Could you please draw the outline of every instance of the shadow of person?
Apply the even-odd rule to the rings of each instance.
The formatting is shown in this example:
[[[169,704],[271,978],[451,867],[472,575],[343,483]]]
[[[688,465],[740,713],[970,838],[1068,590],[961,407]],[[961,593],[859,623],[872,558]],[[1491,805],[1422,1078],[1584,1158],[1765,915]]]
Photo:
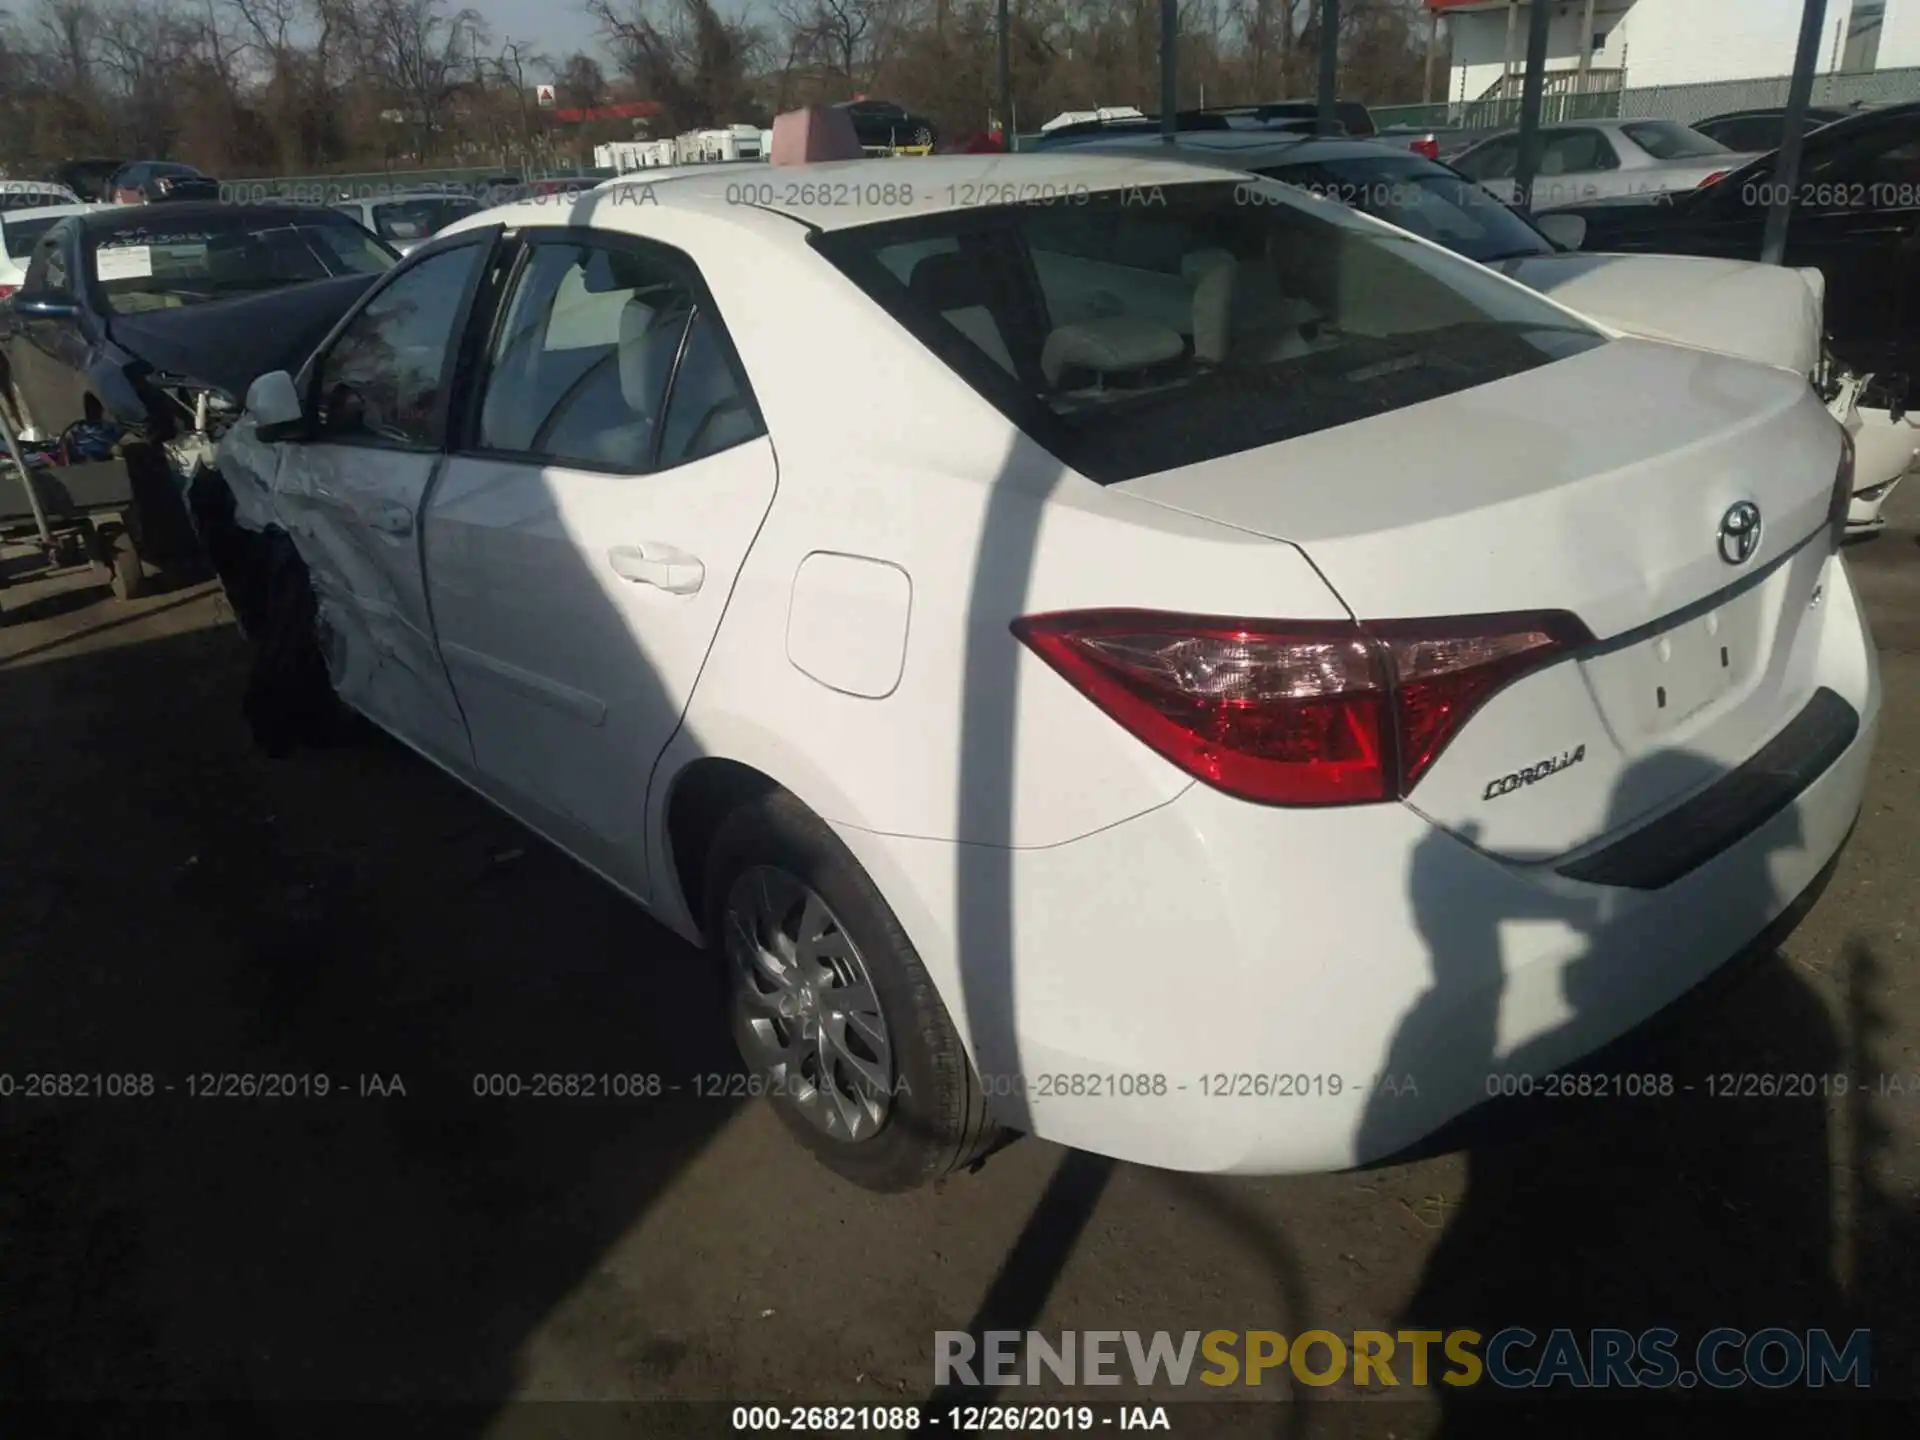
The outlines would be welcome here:
[[[1825,1006],[1776,949],[1832,869],[1810,878],[1798,813],[1789,808],[1681,882],[1699,893],[1678,906],[1645,891],[1538,882],[1539,902],[1509,914],[1465,914],[1446,878],[1458,874],[1458,839],[1437,830],[1416,855],[1408,879],[1434,982],[1409,1011],[1392,1042],[1387,1070],[1423,1081],[1434,1049],[1481,1056],[1486,1089],[1531,1088],[1530,1097],[1490,1101],[1428,1139],[1420,1150],[1465,1149],[1465,1189],[1400,1318],[1409,1329],[1479,1331],[1489,1360],[1499,1331],[1532,1332],[1503,1355],[1519,1386],[1488,1376],[1472,1389],[1439,1385],[1440,1436],[1478,1434],[1489,1398],[1556,1401],[1583,1391],[1542,1364],[1551,1332],[1572,1331],[1588,1360],[1590,1331],[1672,1329],[1679,1372],[1693,1372],[1696,1346],[1709,1331],[1826,1328],[1842,1340],[1850,1328],[1835,1277],[1825,1077],[1840,1069],[1840,1040]],[[1605,833],[1629,832],[1655,796],[1690,796],[1725,773],[1702,758],[1671,750],[1633,765],[1617,784]],[[1573,932],[1575,957],[1559,974],[1562,1018],[1540,1027],[1537,981],[1502,942],[1509,921],[1557,919]],[[1658,993],[1664,972],[1707,976],[1656,1019],[1617,1037],[1630,988]],[[1612,1407],[1550,1405],[1557,1434],[1588,1419],[1615,1435],[1623,1416]],[[1397,1130],[1391,1093],[1377,1090],[1362,1125],[1362,1142]],[[1646,1397],[1675,1391],[1615,1387],[1614,1393]],[[1738,960],[1714,968],[1714,954],[1738,951]]]

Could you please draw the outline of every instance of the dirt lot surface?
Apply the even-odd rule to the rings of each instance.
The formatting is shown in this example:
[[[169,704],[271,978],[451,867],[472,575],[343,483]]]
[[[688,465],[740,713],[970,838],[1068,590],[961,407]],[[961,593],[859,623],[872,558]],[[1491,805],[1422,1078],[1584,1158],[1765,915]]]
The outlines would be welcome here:
[[[1882,649],[1887,698],[1874,778],[1860,825],[1828,888],[1798,930],[1631,1040],[1609,1069],[1851,1077],[1844,1097],[1539,1102],[1473,1129],[1463,1150],[1374,1172],[1294,1179],[1212,1180],[1108,1163],[1025,1140],[933,1191],[886,1200],[840,1184],[790,1143],[766,1106],[710,1093],[734,1067],[704,960],[572,864],[399,748],[386,743],[271,762],[253,753],[239,715],[244,646],[206,586],[119,605],[88,572],[20,580],[0,593],[0,1070],[14,1090],[0,1101],[0,1398],[474,1401],[442,1427],[474,1435],[522,1421],[511,1400],[920,1401],[930,1393],[935,1330],[1481,1328],[1873,1328],[1876,1395],[1914,1396],[1920,1155],[1920,484],[1909,483],[1889,532],[1850,551]],[[1347,1390],[1298,1390],[1259,1433],[1408,1435],[1481,1433],[1452,1395],[1372,1404]],[[655,1074],[680,1091],[621,1103],[477,1098],[476,1075]],[[147,1097],[28,1099],[34,1076],[154,1077]],[[281,1075],[303,1093],[272,1099],[205,1096],[221,1075]],[[606,1408],[639,1428],[649,1411]]]

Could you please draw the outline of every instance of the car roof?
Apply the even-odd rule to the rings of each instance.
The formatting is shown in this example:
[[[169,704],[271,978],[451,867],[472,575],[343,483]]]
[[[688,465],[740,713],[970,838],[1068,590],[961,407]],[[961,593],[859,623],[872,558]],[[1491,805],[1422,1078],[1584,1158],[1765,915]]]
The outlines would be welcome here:
[[[46,206],[22,207],[0,213],[0,223],[8,223],[27,218],[58,218],[72,215],[85,214],[108,210],[121,210],[128,207],[107,204],[102,202],[79,202]]]
[[[1787,111],[1784,105],[1759,107],[1720,113],[1689,123],[1696,128],[1701,125],[1737,119],[1783,117]],[[1855,107],[1815,104],[1809,104],[1806,108],[1808,114],[1842,116],[1848,116],[1857,113]]]
[[[1243,130],[1178,132],[1170,142],[1162,135],[1125,135],[1106,140],[1090,140],[1076,148],[1083,153],[1110,154],[1123,152],[1147,154],[1168,149],[1191,157],[1231,161],[1236,168],[1247,169],[1284,160],[1296,163],[1323,162],[1382,157],[1418,160],[1422,158],[1402,147],[1365,138],[1329,137]]]
[[[999,204],[1044,203],[1052,196],[1065,203],[1088,192],[1207,183],[1189,161],[1086,152],[1085,145],[1058,150],[1009,155],[937,155],[915,159],[910,167],[887,160],[860,159],[787,167],[728,165],[685,167],[654,195],[645,172],[602,184],[578,197],[579,204],[605,195],[612,203],[595,207],[590,223],[598,228],[642,230],[637,219],[655,205],[705,209],[730,205],[783,216],[817,231],[832,231]],[[516,225],[550,221],[555,207],[550,197],[514,202],[456,222],[443,235],[491,224]],[[645,203],[620,204],[617,195],[629,185],[646,196]],[[637,223],[620,223],[628,215]]]

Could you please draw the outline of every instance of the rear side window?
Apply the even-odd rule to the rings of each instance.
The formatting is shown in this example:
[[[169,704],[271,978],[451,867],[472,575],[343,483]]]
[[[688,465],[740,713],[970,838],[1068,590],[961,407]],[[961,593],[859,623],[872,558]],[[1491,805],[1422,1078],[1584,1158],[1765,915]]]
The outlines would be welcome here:
[[[698,459],[764,433],[744,386],[738,382],[716,319],[680,267],[645,254],[593,245],[538,244],[521,267],[491,354],[475,442],[483,450],[528,456],[547,464],[641,474]]]
[[[1114,483],[1280,442],[1505,378],[1605,343],[1600,335],[1478,266],[1432,249],[1386,226],[1271,181],[1187,183],[1155,192],[1153,203],[1112,192],[1069,207],[1000,207],[959,211],[818,234],[811,242],[959,374],[1064,463],[1101,483]]]
[[[1655,160],[1707,159],[1728,152],[1723,144],[1684,125],[1668,121],[1648,121],[1626,124],[1620,128],[1629,140]]]

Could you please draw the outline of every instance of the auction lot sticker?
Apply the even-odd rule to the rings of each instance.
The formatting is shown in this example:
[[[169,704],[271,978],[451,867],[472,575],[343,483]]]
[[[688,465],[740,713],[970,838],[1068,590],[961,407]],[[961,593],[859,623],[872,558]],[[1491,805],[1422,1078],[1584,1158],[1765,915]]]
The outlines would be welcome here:
[[[153,276],[152,249],[146,245],[102,247],[96,251],[96,272],[99,282],[149,277]]]

